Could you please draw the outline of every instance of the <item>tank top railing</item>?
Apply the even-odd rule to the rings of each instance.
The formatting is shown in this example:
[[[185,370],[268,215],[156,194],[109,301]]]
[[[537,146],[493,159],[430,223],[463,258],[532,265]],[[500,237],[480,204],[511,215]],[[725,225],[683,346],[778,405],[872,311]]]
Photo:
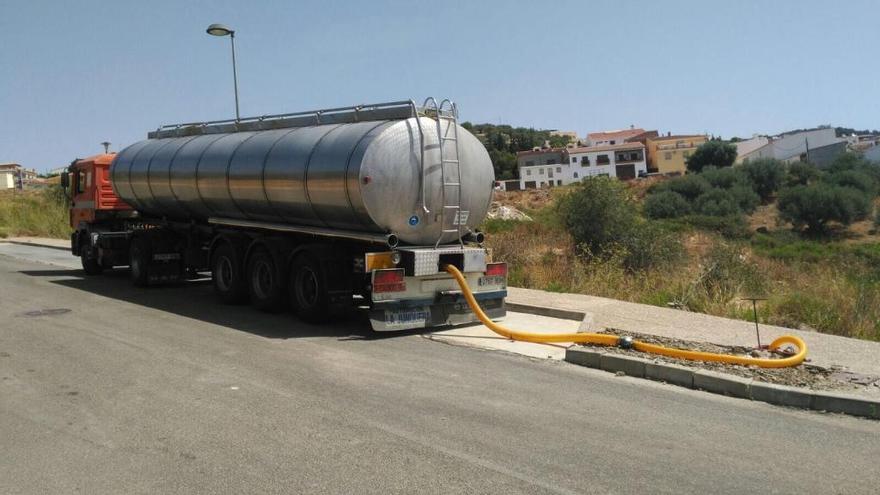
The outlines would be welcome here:
[[[385,120],[401,120],[413,117],[422,113],[422,109],[418,108],[412,100],[398,101],[314,110],[310,111],[265,115],[242,118],[182,123],[163,125],[148,134],[148,138],[180,137],[193,135],[262,130],[293,127],[302,127],[325,124],[350,123]]]

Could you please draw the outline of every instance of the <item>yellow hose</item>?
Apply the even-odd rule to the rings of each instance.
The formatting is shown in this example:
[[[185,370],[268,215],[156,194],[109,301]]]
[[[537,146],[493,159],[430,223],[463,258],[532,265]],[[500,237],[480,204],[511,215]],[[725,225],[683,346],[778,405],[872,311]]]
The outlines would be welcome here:
[[[682,359],[721,362],[748,366],[752,365],[767,368],[779,368],[799,365],[806,359],[807,347],[804,341],[796,336],[786,335],[775,339],[769,346],[769,350],[776,350],[786,344],[792,344],[798,348],[798,352],[794,355],[779,359],[770,359],[746,357],[697,351],[682,350],[638,341],[632,341],[632,347],[638,351]],[[565,342],[584,343],[612,346],[618,346],[622,341],[621,337],[615,335],[592,333],[544,334],[518,331],[509,329],[494,322],[485,314],[474,297],[462,273],[454,265],[446,265],[444,269],[455,278],[470,308],[484,325],[496,333],[512,340],[540,343]]]

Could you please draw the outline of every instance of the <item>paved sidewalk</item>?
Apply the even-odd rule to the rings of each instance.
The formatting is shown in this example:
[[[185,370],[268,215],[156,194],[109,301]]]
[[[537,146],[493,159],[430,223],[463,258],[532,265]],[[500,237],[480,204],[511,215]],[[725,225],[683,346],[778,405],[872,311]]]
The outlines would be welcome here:
[[[725,345],[755,345],[755,331],[753,322],[737,320],[586,295],[557,293],[511,287],[507,299],[509,303],[583,312],[592,317],[594,329],[613,328],[688,340],[702,341]],[[876,375],[880,375],[880,343],[813,332],[808,332],[760,324],[762,343],[767,343],[784,334],[800,336],[808,345],[810,363],[823,367],[842,366],[854,372]]]
[[[70,248],[70,239],[55,239],[51,238],[29,237],[23,236],[25,237],[18,237],[0,238],[0,242],[8,242],[18,244],[34,245],[69,250]]]

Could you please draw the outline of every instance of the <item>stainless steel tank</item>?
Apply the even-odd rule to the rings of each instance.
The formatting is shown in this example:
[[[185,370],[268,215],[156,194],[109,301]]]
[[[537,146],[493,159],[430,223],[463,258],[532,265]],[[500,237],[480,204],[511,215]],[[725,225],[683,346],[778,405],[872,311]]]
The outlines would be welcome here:
[[[411,118],[157,138],[138,142],[117,153],[110,174],[115,193],[136,209],[148,215],[173,219],[206,221],[213,217],[391,234],[410,245],[427,245],[457,241],[457,232],[441,233],[442,187],[438,126],[443,136],[454,135],[449,123],[420,116],[421,132],[415,117]],[[461,215],[446,213],[445,229],[455,229],[456,218],[462,219],[464,233],[480,224],[487,214],[494,183],[493,168],[486,149],[476,137],[458,125],[458,157],[461,176]],[[457,204],[458,186],[446,186],[446,204]],[[456,182],[454,163],[447,170],[446,183]],[[451,139],[443,144],[447,159],[454,144]],[[424,184],[421,161],[424,152]]]

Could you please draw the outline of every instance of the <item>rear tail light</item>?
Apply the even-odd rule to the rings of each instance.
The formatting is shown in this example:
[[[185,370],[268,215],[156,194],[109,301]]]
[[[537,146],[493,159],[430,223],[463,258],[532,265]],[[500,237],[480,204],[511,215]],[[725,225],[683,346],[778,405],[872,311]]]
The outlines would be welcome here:
[[[485,276],[507,276],[507,266],[506,262],[499,262],[497,263],[490,263],[486,265],[486,269]]]
[[[406,290],[406,284],[404,278],[404,269],[383,269],[373,271],[372,292],[402,292]]]

